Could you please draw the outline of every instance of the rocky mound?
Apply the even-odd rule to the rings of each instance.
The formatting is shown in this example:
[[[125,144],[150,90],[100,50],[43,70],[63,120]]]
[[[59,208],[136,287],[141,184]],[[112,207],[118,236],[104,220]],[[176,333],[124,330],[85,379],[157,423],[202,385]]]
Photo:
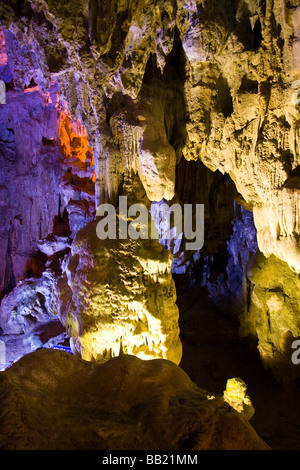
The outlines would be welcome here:
[[[41,349],[25,356],[0,375],[0,449],[63,450],[77,449],[120,450],[204,450],[246,450],[269,449],[249,423],[221,397],[213,397],[193,383],[182,369],[168,360],[158,359],[147,361],[128,355],[118,356],[101,365],[85,361],[64,351]]]

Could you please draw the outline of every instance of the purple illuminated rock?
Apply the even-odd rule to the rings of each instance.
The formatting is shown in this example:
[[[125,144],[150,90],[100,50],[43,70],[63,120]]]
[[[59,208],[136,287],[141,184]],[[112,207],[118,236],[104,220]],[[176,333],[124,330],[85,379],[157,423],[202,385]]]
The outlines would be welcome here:
[[[38,255],[37,242],[52,232],[55,220],[59,211],[59,182],[63,175],[64,170],[61,163],[61,157],[58,146],[45,145],[45,139],[57,141],[58,135],[58,115],[50,96],[46,97],[36,90],[25,93],[7,92],[6,106],[0,106],[0,160],[2,177],[0,188],[0,255],[1,259],[0,270],[0,292],[7,292],[16,285],[18,281],[29,275],[36,274],[42,265],[44,260],[43,256]]]

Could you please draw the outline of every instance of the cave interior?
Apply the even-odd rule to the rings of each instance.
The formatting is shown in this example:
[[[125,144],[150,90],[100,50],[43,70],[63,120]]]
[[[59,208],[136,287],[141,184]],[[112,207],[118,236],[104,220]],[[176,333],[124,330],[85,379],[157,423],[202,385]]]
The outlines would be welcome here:
[[[54,448],[141,449],[203,449],[260,448],[260,439],[273,450],[300,450],[300,352],[300,223],[300,99],[300,8],[297,1],[265,0],[116,1],[94,0],[7,0],[0,8],[0,131],[0,449]],[[147,220],[155,221],[156,238],[138,228],[138,238],[101,238],[98,233],[105,210],[111,207],[118,227],[122,225],[121,199],[147,209]],[[166,412],[156,395],[143,406],[134,387],[123,397],[129,410],[118,419],[112,409],[126,407],[119,397],[112,399],[123,380],[122,366],[142,390],[153,380],[163,397],[179,401],[174,416],[182,425],[155,441]],[[72,442],[65,437],[46,437],[44,425],[40,425],[38,399],[43,393],[48,401],[48,419],[58,399],[62,409],[70,399],[68,413],[59,412],[54,431],[78,421]],[[223,401],[204,411],[207,421],[190,421],[188,413],[201,414],[192,391],[194,385]],[[243,424],[227,421],[223,407],[226,400]],[[230,385],[243,395],[242,411],[229,396]],[[95,438],[91,423],[98,419],[106,424]],[[143,442],[134,419],[147,428]],[[53,369],[59,392],[48,384]],[[187,243],[199,235],[203,241],[194,248]],[[90,408],[80,407],[90,389]],[[243,437],[234,442],[234,425]],[[121,422],[120,437],[115,429],[117,419]],[[92,368],[84,379],[84,364]],[[10,390],[19,402],[6,397]],[[95,403],[102,400],[101,413]],[[102,389],[98,399],[94,390]],[[172,208],[179,210],[179,220]]]

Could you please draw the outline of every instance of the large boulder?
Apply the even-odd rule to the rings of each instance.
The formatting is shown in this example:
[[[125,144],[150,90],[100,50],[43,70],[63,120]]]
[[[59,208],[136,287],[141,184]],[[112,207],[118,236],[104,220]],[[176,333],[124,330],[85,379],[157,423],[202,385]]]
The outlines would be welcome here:
[[[193,383],[181,368],[164,359],[145,361],[132,356],[119,356],[103,364],[90,363],[63,351],[45,349],[31,353],[0,374],[0,449],[65,450],[79,449],[116,450],[235,450],[269,449],[246,420],[221,397],[213,397]]]

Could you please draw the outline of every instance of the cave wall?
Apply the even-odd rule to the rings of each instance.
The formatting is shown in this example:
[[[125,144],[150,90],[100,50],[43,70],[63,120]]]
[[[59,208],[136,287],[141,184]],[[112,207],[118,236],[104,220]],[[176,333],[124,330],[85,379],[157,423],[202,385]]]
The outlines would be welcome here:
[[[298,101],[299,75],[298,51],[299,41],[299,5],[295,2],[242,0],[210,1],[183,1],[153,2],[84,0],[42,3],[34,1],[5,2],[0,7],[3,53],[2,78],[7,84],[8,106],[1,108],[1,143],[7,171],[1,184],[3,195],[2,263],[0,276],[2,295],[14,287],[18,279],[32,274],[27,263],[36,249],[47,256],[46,266],[51,256],[69,248],[75,236],[80,241],[80,229],[93,219],[95,209],[103,202],[117,203],[118,197],[136,176],[143,186],[145,202],[149,205],[162,200],[203,203],[206,209],[204,248],[195,256],[173,246],[173,272],[188,274],[191,285],[203,284],[219,306],[227,299],[226,309],[236,311],[246,325],[243,331],[250,332],[276,357],[281,345],[257,327],[257,303],[249,308],[251,274],[247,274],[248,263],[258,250],[266,257],[275,256],[297,281],[300,269],[298,212],[299,198],[299,105]],[[298,334],[298,306],[296,301],[290,310],[292,318],[285,328],[295,338]],[[57,215],[63,225],[61,245],[52,246],[53,220]],[[281,338],[282,323],[267,323],[265,327]],[[16,193],[10,183],[13,179],[18,189],[17,210],[7,201]],[[59,275],[67,276],[68,269],[59,256]],[[22,116],[11,115],[10,107],[15,101]],[[20,154],[20,166],[9,161]],[[30,220],[30,207],[33,203],[35,221]],[[21,192],[19,179],[29,181]],[[20,143],[15,140],[17,127],[22,136]],[[31,103],[33,96],[41,105]],[[54,86],[57,93],[50,98]]]
[[[17,95],[5,105],[1,106],[1,222],[1,257],[2,261],[0,275],[1,293],[8,292],[25,276],[38,270],[38,256],[34,267],[33,255],[38,250],[37,241],[53,231],[53,221],[58,212],[59,191],[58,184],[59,179],[62,175],[59,166],[59,150],[50,143],[58,140],[56,115],[52,111],[53,105],[50,97],[48,102],[47,98],[34,89],[29,88],[21,95]]]

